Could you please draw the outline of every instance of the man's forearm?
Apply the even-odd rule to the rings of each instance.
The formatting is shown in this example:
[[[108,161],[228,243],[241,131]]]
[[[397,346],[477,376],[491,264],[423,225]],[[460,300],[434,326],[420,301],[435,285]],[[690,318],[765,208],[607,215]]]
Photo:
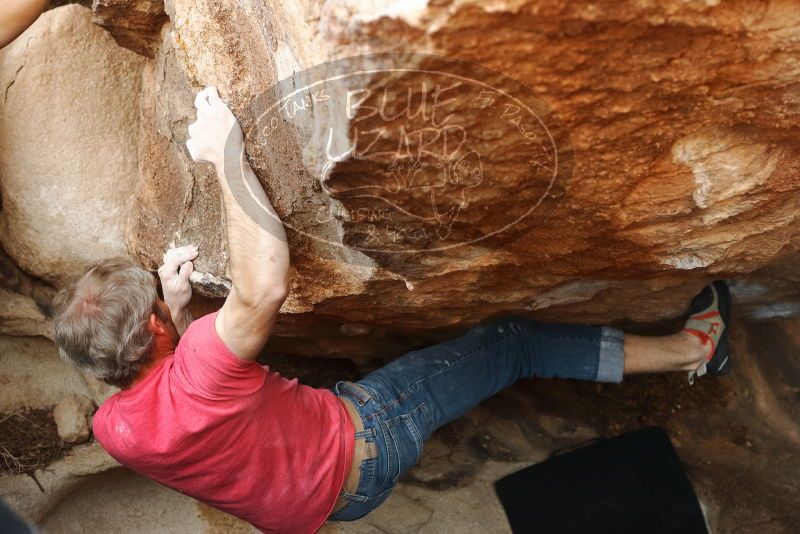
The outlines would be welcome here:
[[[4,47],[15,39],[29,27],[38,17],[46,7],[50,0],[3,0],[0,12],[0,48]]]
[[[226,155],[227,162],[216,168],[222,193],[227,228],[231,278],[234,289],[243,302],[256,306],[273,304],[279,307],[289,291],[289,251],[285,231],[279,218],[245,157],[243,147],[238,154]],[[243,194],[255,202],[241,202]]]

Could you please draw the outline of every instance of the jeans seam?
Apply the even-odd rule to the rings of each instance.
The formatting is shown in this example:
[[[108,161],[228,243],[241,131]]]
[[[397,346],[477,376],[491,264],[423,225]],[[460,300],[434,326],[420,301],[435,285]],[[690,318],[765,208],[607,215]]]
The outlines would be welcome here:
[[[377,494],[362,501],[350,501],[340,510],[331,516],[331,520],[336,521],[349,521],[363,517],[375,509],[368,510],[356,518],[348,519],[336,519],[335,516],[342,514],[351,506],[365,505],[382,499],[395,488],[389,488]]]
[[[405,424],[409,429],[414,439],[417,450],[417,456],[421,455],[422,449],[424,444],[422,435],[415,422],[411,414],[421,410],[424,406],[423,402],[407,414],[400,416]]]
[[[400,447],[399,445],[400,441],[393,431],[391,427],[387,427],[387,429],[392,438],[394,444],[397,451],[396,458],[396,476],[393,472],[391,475],[392,484],[396,484],[400,477]],[[388,467],[392,464],[388,464],[387,469],[387,477],[390,475]],[[394,419],[387,420],[387,422],[391,421],[398,418],[392,418]]]
[[[385,420],[385,422],[390,423],[395,423],[399,420],[411,419],[414,426],[415,436],[419,439],[415,440],[421,445],[422,443],[422,434],[419,430],[415,422],[413,422],[412,415],[418,412],[420,413],[424,412],[427,407],[426,403],[422,402],[414,408],[406,413],[403,413],[399,415]]]
[[[375,477],[376,459],[363,460],[359,468],[359,484],[356,490],[356,495],[362,496],[359,490],[363,486],[367,487],[373,483]]]
[[[386,454],[386,472],[384,477],[378,487],[383,488],[389,478],[389,473],[392,462],[393,455],[389,441],[389,436],[386,428],[382,421],[378,421],[377,424],[381,431],[383,437],[384,447]]]

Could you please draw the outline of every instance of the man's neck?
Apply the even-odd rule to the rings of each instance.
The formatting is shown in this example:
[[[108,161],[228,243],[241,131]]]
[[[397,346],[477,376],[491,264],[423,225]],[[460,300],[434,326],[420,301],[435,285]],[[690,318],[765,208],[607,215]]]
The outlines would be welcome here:
[[[142,381],[150,372],[161,364],[165,359],[174,355],[175,345],[172,341],[161,336],[155,336],[153,343],[153,347],[150,360],[139,372],[137,376],[127,389],[130,389]]]

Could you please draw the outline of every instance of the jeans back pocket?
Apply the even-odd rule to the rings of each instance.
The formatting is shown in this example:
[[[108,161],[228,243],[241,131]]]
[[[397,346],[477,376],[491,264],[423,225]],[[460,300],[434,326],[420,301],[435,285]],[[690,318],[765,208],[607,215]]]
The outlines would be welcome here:
[[[382,486],[389,484],[394,485],[398,479],[414,466],[419,459],[423,448],[423,435],[420,431],[420,427],[417,418],[425,416],[424,411],[428,409],[423,403],[410,412],[380,422],[380,426],[386,445],[386,461],[387,469]]]

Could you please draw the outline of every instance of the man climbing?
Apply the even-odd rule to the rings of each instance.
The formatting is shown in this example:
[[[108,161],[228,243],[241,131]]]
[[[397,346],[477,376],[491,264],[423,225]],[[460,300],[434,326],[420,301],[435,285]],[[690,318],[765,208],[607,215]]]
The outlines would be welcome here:
[[[355,383],[339,382],[333,390],[315,389],[284,378],[255,361],[268,339],[279,309],[289,291],[289,248],[280,221],[246,161],[241,131],[235,118],[212,87],[196,96],[197,121],[189,127],[188,150],[194,160],[214,164],[225,208],[232,289],[221,310],[193,321],[186,308],[192,292],[188,281],[198,249],[192,245],[168,251],[159,270],[164,300],[159,300],[152,275],[127,261],[118,259],[102,262],[57,295],[54,334],[62,356],[92,375],[123,389],[105,401],[94,417],[94,434],[103,447],[120,463],[167,486],[241,518],[266,532],[315,532],[326,520],[352,520],[362,517],[386,499],[399,479],[418,461],[424,442],[435,430],[522,377],[558,377],[619,383],[624,374],[671,371],[723,374],[729,369],[726,325],[729,314],[729,295],[723,282],[710,285],[692,302],[691,317],[683,331],[663,338],[627,335],[613,328],[539,323],[522,318],[510,318],[479,326],[451,341],[409,353]],[[230,184],[247,184],[264,208],[261,213],[246,213],[238,203]]]

